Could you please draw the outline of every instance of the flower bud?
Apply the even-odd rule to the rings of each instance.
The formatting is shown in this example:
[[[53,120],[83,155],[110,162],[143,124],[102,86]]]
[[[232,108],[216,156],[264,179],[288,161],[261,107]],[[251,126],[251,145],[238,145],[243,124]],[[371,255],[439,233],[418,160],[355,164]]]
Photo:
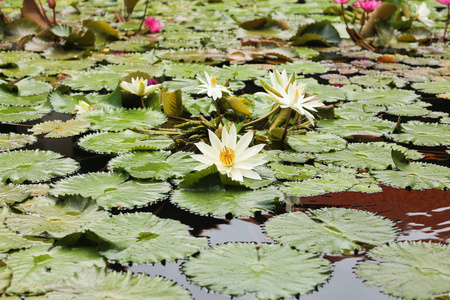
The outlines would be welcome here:
[[[56,5],[56,0],[47,0],[47,1],[49,8],[54,9],[55,9]]]

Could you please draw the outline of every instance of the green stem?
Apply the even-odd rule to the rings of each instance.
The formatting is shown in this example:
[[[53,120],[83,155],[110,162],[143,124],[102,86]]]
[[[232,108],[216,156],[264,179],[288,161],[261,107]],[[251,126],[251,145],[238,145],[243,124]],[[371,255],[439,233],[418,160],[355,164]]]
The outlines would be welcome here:
[[[269,117],[274,113],[277,111],[280,106],[278,103],[269,113],[255,120],[245,124],[241,127],[244,128],[250,126],[257,123],[258,122],[265,119]]]
[[[219,123],[220,122],[222,126],[224,126],[223,119],[222,121],[222,116],[219,109],[217,101],[218,99],[217,100],[213,100],[213,101],[215,105],[216,111],[218,115],[219,119]]]
[[[135,33],[136,34],[141,31],[141,29],[144,23],[144,21],[146,17],[148,7],[149,3],[149,0],[146,1],[146,5],[144,11],[144,12],[140,25],[138,29]]]
[[[443,37],[441,38],[443,43],[445,40],[446,35],[449,23],[450,15],[450,5],[446,6],[448,7],[448,11],[446,24],[443,36]]]
[[[349,27],[346,19],[345,14],[343,3],[341,3],[341,10],[344,21],[347,29],[349,29]]]
[[[140,96],[142,106],[145,110],[146,107],[144,101],[143,97],[144,98],[143,96]]]
[[[287,131],[289,123],[289,121],[292,115],[293,110],[291,109],[293,108],[289,108],[289,112],[286,120],[285,127],[281,140],[281,147],[283,151],[283,145],[287,135]]]

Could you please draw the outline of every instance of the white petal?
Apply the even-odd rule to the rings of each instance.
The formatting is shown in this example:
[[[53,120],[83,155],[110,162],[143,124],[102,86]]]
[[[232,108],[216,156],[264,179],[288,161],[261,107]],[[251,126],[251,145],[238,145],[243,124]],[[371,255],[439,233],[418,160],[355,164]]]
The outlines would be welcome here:
[[[235,163],[242,162],[252,157],[257,154],[263,149],[265,145],[264,144],[260,144],[252,147],[245,150],[238,156],[236,156]]]
[[[223,145],[222,143],[216,135],[215,133],[210,130],[208,130],[209,139],[211,143],[211,145],[214,150],[214,157],[215,155],[218,159],[219,157],[221,149],[222,151]]]
[[[197,143],[195,143],[195,144],[200,151],[206,156],[210,157],[211,158],[215,158],[215,159],[219,157],[219,151],[210,146],[205,143],[201,142]]]
[[[235,150],[236,158],[238,158],[245,150],[251,142],[253,139],[253,132],[249,131],[242,137],[236,145]]]
[[[243,182],[243,176],[241,172],[242,171],[236,168],[231,168],[231,178],[236,181]]]
[[[252,179],[261,180],[261,178],[259,174],[254,171],[250,170],[241,170],[241,172],[243,176],[244,177]]]

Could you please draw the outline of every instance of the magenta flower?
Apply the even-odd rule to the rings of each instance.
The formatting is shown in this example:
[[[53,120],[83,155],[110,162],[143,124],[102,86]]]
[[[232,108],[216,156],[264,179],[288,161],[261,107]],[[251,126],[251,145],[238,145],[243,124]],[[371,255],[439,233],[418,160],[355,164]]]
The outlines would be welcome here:
[[[442,37],[440,40],[440,41],[444,42],[448,27],[450,18],[450,0],[436,0],[442,4],[447,5],[447,17],[446,24],[443,36]]]
[[[159,20],[158,20],[153,17],[148,17],[145,21],[144,29],[148,27],[150,29],[150,33],[155,33],[162,29],[164,26],[163,24],[159,23]]]
[[[359,0],[356,2],[356,6],[353,7],[355,7],[363,9],[366,13],[369,13],[375,10],[375,8],[379,6],[382,2],[383,1],[369,0]]]
[[[333,0],[334,2],[340,4],[344,4],[350,1],[351,0]]]

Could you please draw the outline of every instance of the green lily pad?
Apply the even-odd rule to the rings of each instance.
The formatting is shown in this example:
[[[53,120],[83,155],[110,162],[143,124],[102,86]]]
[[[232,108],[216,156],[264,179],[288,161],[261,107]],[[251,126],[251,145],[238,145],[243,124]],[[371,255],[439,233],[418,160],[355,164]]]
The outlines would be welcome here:
[[[81,114],[77,115],[77,119],[86,121],[91,124],[90,128],[94,130],[110,131],[114,131],[116,132],[128,129],[138,128],[149,129],[160,125],[167,121],[167,119],[163,113],[150,109],[116,109],[114,110],[111,109],[107,110],[94,110]]]
[[[450,168],[443,166],[417,162],[412,162],[401,170],[395,171],[396,170],[371,171],[372,176],[380,183],[400,188],[410,188],[416,190],[420,190],[433,188],[440,189],[450,188]]]
[[[35,80],[30,78],[27,78],[20,81],[15,84],[18,89],[18,95],[23,97],[27,96],[31,96],[44,94],[49,92],[49,91],[54,88],[49,84],[45,82]]]
[[[89,129],[90,123],[84,120],[80,120],[70,119],[72,120],[65,121],[59,120],[49,121],[42,123],[37,124],[33,126],[33,127],[29,129],[35,135],[45,134],[45,137],[50,138],[56,138],[72,136],[81,134],[81,133],[85,132]]]
[[[324,64],[317,62],[310,61],[306,60],[297,60],[297,61],[290,63],[288,63],[278,68],[281,72],[284,68],[288,74],[296,73],[297,74],[311,74],[324,73],[328,71],[328,67]]]
[[[308,213],[296,212],[278,216],[271,219],[265,223],[265,230],[268,236],[286,246],[294,247],[300,250],[312,252],[352,254],[350,253],[356,250],[365,250],[394,241],[397,236],[397,229],[392,221],[366,211],[338,208],[327,208],[319,210],[308,210]]]
[[[69,277],[80,271],[85,267],[106,267],[104,259],[98,253],[98,249],[86,247],[80,248],[75,247],[67,248],[57,246],[49,249],[51,245],[45,244],[31,247],[28,249],[12,253],[10,255],[6,261],[7,265],[12,269],[14,275],[12,279],[11,284],[5,292],[9,295],[38,295],[52,290],[59,285],[58,281],[64,277]]]
[[[1,133],[0,136],[0,151],[3,150],[11,150],[24,147],[31,144],[35,143],[37,140],[37,138],[31,135],[25,134],[19,134],[12,132],[8,133]]]
[[[407,242],[394,243],[378,247],[370,251],[369,255],[374,261],[364,261],[359,264],[355,273],[361,278],[365,279],[364,283],[369,286],[377,286],[382,287],[382,292],[386,294],[407,299],[438,299],[442,294],[444,298],[450,294],[450,276],[448,272],[450,265],[450,255],[449,246],[430,242],[426,243],[421,241],[417,242]]]
[[[27,121],[41,118],[45,115],[49,113],[50,109],[46,108],[42,106],[34,107],[8,107],[0,106],[0,123],[10,122],[12,123],[23,122]]]
[[[27,214],[12,214],[8,216],[5,222],[8,227],[13,230],[26,236],[33,236],[60,239],[72,233],[81,231],[86,225],[94,221],[107,215],[106,212],[98,211],[99,207],[94,201],[87,199],[81,199],[73,197],[62,200],[55,198],[45,197],[37,197],[23,203],[18,207],[26,207],[27,212],[32,212]]]
[[[104,88],[109,91],[113,90],[118,86],[120,81],[126,74],[122,73],[103,72],[99,72],[89,71],[91,72],[80,73],[76,74],[71,78],[65,81],[64,80],[64,84],[76,90],[85,91],[98,91]]]
[[[189,234],[189,227],[175,220],[167,219],[162,219],[150,213],[135,213],[133,214],[122,214],[103,219],[91,225],[89,229],[99,236],[101,240],[100,249],[100,253],[111,260],[116,260],[122,263],[133,262],[138,264],[164,261],[173,261],[177,259],[182,259],[197,252],[202,248],[207,247],[207,238],[195,238]]]
[[[364,92],[357,92],[349,91],[347,94],[349,100],[351,100],[368,105],[385,105],[389,106],[398,105],[408,105],[419,99],[419,95],[418,95],[413,91],[397,89],[382,89],[365,89]]]
[[[432,94],[448,93],[448,88],[450,84],[450,80],[448,80],[444,79],[444,80],[435,81],[431,82],[417,83],[413,83],[412,86],[415,89],[425,93]]]
[[[12,106],[35,106],[43,104],[46,101],[47,97],[47,93],[45,92],[42,94],[37,94],[29,96],[24,96],[19,94],[12,91],[9,91],[5,89],[0,89],[0,103],[1,105]]]
[[[308,153],[299,153],[294,151],[282,150],[272,150],[268,151],[262,151],[263,156],[264,154],[264,160],[271,162],[280,162],[282,161],[287,162],[302,163],[307,161],[308,160],[313,158],[313,155],[312,155]]]
[[[450,145],[450,126],[445,124],[426,123],[418,121],[410,121],[404,124],[401,124],[402,132],[388,135],[391,138],[398,142],[406,143],[410,142],[415,145],[436,146],[441,146]]]
[[[329,152],[333,150],[342,150],[346,148],[347,141],[340,137],[333,134],[323,134],[315,132],[308,132],[303,135],[289,135],[288,144],[295,150],[299,152],[305,152],[318,153]]]
[[[376,118],[355,118],[346,120],[345,119],[329,120],[321,120],[317,125],[319,132],[324,133],[331,133],[343,137],[351,138],[355,135],[362,134],[366,134],[378,136],[382,136],[392,132],[395,127],[395,123],[389,121],[383,120]]]
[[[90,267],[92,268],[86,268],[74,274],[74,277],[68,278],[64,278],[59,286],[53,291],[45,295],[47,299],[51,299],[56,300],[72,298],[80,299],[120,299],[124,300],[141,299],[147,299],[162,300],[166,299],[181,300],[187,300],[191,299],[189,291],[177,284],[173,281],[167,280],[160,276],[153,277],[149,277],[145,274],[139,274],[135,276],[132,272],[121,273],[117,272],[109,272],[104,268]]]
[[[2,292],[3,293],[10,284],[12,276],[12,271],[9,267],[5,266],[1,266],[3,267],[0,267],[0,292]]]
[[[19,249],[31,246],[33,243],[28,240],[24,239],[22,235],[12,231],[12,230],[7,227],[3,223],[6,217],[10,216],[11,214],[7,208],[3,208],[0,213],[0,222],[1,220],[0,229],[0,251],[5,252],[9,251],[13,249]],[[0,279],[0,287],[0,292],[2,289],[2,283],[1,285],[2,279]],[[8,285],[9,287],[9,279],[8,281]],[[0,274],[2,271],[0,269]],[[6,285],[3,289],[7,287]],[[3,277],[0,275],[0,278]]]
[[[0,184],[0,207],[2,207],[8,204],[11,204],[24,201],[26,199],[30,196],[30,190],[23,186],[13,185],[14,184],[5,185],[1,183]]]
[[[79,146],[87,150],[100,153],[119,153],[117,154],[125,153],[137,150],[160,150],[165,149],[172,145],[173,140],[164,135],[154,135],[135,132],[130,130],[119,132],[106,132],[94,133],[83,137],[79,142]]]
[[[363,75],[361,76],[355,76],[350,78],[351,82],[355,84],[361,85],[366,87],[375,88],[384,88],[395,87],[399,88],[403,87],[406,83],[406,81],[401,79],[396,76],[371,75]]]
[[[253,216],[255,212],[260,211],[267,212],[275,209],[275,204],[283,199],[283,194],[273,187],[263,188],[259,190],[226,190],[222,187],[216,186],[210,186],[212,187],[185,189],[176,189],[170,200],[180,207],[185,208],[193,212],[205,215],[209,214],[217,216],[224,216],[228,214],[235,216]]]
[[[51,185],[50,193],[57,196],[72,195],[80,195],[84,197],[90,197],[96,200],[99,205],[107,209],[115,207],[122,208],[130,208],[136,206],[141,206],[158,201],[165,197],[171,189],[170,183],[162,182],[155,182],[155,183],[140,181],[127,181],[128,175],[117,173],[88,173],[63,179]]]
[[[191,153],[180,151],[172,154],[168,151],[156,151],[146,152],[142,151],[122,155],[111,159],[107,167],[112,170],[124,170],[132,176],[136,178],[143,179],[152,178],[158,180],[165,180],[169,178],[179,178],[192,171],[198,165],[198,161],[191,158]]]
[[[55,176],[64,176],[74,172],[79,168],[79,164],[74,160],[70,158],[64,158],[61,154],[49,151],[31,150],[25,150],[23,151],[17,151],[0,153],[0,180],[4,182],[8,180],[12,181],[14,183],[21,183],[25,181],[36,182],[46,181]]]
[[[275,244],[261,244],[257,245],[242,243],[230,243],[201,251],[199,255],[191,258],[183,264],[182,269],[188,279],[199,285],[207,288],[213,291],[238,297],[250,294],[259,299],[268,299],[291,298],[298,294],[306,294],[328,279],[331,270],[329,261],[318,258],[316,253],[303,253],[289,247],[285,247]]]

